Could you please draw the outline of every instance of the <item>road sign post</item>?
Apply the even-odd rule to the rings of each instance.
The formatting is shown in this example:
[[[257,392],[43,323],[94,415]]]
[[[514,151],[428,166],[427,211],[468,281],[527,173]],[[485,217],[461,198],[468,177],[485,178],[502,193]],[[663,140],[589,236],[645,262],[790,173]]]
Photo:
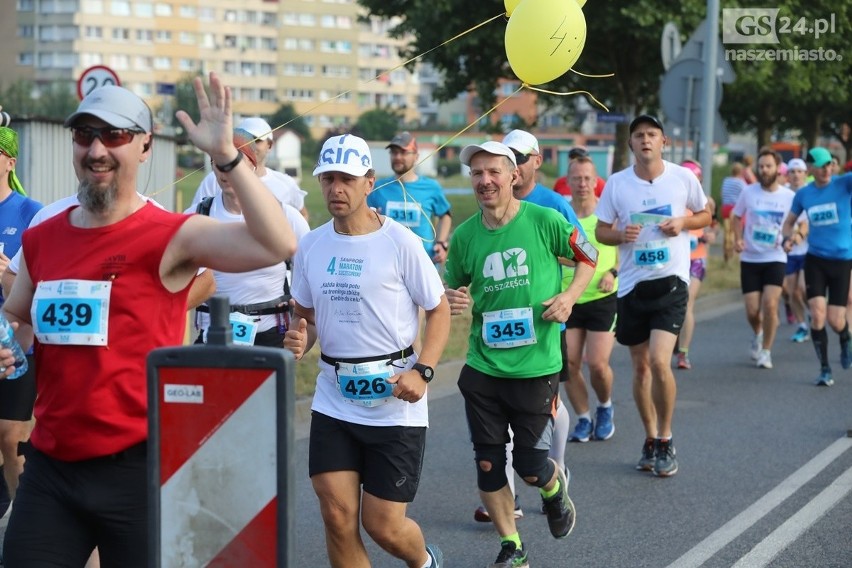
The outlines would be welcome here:
[[[293,446],[294,380],[292,355],[284,349],[231,345],[227,298],[212,298],[210,344],[153,350],[148,359],[149,439],[149,568],[252,566],[258,568],[294,567],[294,523],[295,495]]]

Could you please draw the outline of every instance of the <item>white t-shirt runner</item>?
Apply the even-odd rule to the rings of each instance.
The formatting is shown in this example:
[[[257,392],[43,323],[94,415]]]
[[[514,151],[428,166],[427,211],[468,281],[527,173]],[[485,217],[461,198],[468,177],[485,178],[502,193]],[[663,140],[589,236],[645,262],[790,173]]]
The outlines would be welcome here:
[[[217,271],[213,272],[216,285],[216,295],[228,295],[230,305],[242,305],[268,302],[280,297],[283,293],[284,278],[287,274],[286,263],[282,262],[271,266],[242,273],[232,273]],[[223,223],[245,223],[244,215],[229,212],[224,205],[221,190],[212,201],[209,216]],[[311,230],[300,212],[290,205],[280,203],[287,219],[298,241]],[[263,315],[252,317],[257,333],[268,330],[278,325],[278,315]],[[206,342],[206,332],[210,322],[210,314],[199,312],[196,316],[196,326],[203,332]],[[189,214],[196,212],[196,207],[190,207],[184,212]]]
[[[347,236],[335,233],[332,220],[311,232],[300,242],[294,261],[292,295],[301,306],[314,309],[319,346],[323,354],[335,359],[353,359],[378,356],[401,351],[412,344],[418,333],[418,306],[430,311],[439,305],[444,291],[439,275],[417,236],[401,224],[385,218],[381,229],[365,235]],[[412,404],[392,397],[375,406],[364,406],[346,398],[334,367],[321,360],[312,410],[343,421],[374,426],[428,426],[427,396]],[[402,362],[397,360],[394,375],[410,368],[416,360],[415,355]]]
[[[664,160],[664,172],[652,182],[637,177],[632,166],[614,174],[608,179],[595,212],[601,222],[615,225],[617,230],[623,231],[627,225],[639,223],[643,226],[637,242],[619,244],[619,279],[618,296],[622,297],[629,293],[638,282],[657,279],[673,275],[688,283],[690,262],[690,240],[689,231],[685,230],[675,237],[667,237],[657,226],[668,218],[685,216],[687,208],[697,213],[705,209],[707,199],[698,180],[690,170]]]
[[[732,211],[733,215],[740,217],[743,228],[744,249],[740,256],[741,261],[755,263],[781,262],[786,263],[787,255],[781,246],[782,238],[781,230],[785,219],[790,210],[795,193],[787,187],[780,186],[774,191],[766,191],[759,182],[747,186],[740,195]]]
[[[273,194],[279,202],[289,205],[300,211],[304,206],[304,199],[307,193],[299,188],[295,180],[289,175],[267,168],[267,174],[259,178],[263,183]],[[197,190],[190,205],[193,210],[206,197],[215,197],[221,190],[214,172],[210,172],[203,179]]]

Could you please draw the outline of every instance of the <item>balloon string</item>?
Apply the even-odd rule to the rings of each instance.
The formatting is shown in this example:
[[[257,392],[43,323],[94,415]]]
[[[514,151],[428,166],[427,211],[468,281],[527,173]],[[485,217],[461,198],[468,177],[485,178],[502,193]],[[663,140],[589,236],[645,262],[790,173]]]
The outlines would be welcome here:
[[[412,62],[416,61],[424,56],[477,29],[488,24],[493,21],[506,15],[504,11],[458,34],[438,45],[426,51],[403,62],[398,65],[379,74],[368,81],[368,83],[376,81],[394,71],[399,69]],[[286,126],[295,120],[310,114],[315,110],[345,95],[352,93],[355,89],[352,89],[342,92],[311,107],[303,113],[293,117],[288,121],[272,128],[270,134]],[[204,170],[204,166],[194,170],[177,180],[151,193],[150,196],[153,197],[195,174]],[[263,138],[258,138],[250,142],[255,142]],[[262,137],[265,138],[267,133],[263,133]]]
[[[579,94],[583,94],[587,96],[599,106],[609,113],[609,109],[589,92],[584,90],[580,90],[568,92],[557,92],[543,89],[524,83],[522,86],[534,91],[560,96],[566,96]]]
[[[572,68],[570,71],[578,75],[588,78],[606,78],[616,76],[614,75],[616,74],[612,73],[597,75],[587,74],[577,71]]]
[[[443,143],[437,147],[418,162],[409,170],[401,175],[416,169],[416,167],[424,163],[430,158],[455,140],[461,135],[477,124],[483,119],[487,117],[502,105],[523,89],[523,83],[519,88],[501,101],[496,104],[490,109],[471,122],[462,129],[450,137]],[[374,188],[374,191],[394,182],[390,182]]]

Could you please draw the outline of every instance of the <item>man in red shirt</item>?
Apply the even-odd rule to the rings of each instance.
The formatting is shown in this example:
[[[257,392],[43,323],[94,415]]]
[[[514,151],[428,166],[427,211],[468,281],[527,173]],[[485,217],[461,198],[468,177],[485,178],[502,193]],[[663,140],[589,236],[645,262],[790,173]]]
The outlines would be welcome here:
[[[194,82],[201,119],[197,124],[182,110],[176,116],[195,145],[210,155],[218,171],[227,178],[240,198],[246,223],[222,223],[205,216],[169,213],[142,199],[136,191],[139,168],[153,153],[153,121],[150,109],[138,96],[120,86],[104,86],[91,92],[64,124],[71,130],[79,203],[25,232],[20,270],[3,309],[9,320],[18,326],[15,335],[25,350],[35,341],[36,383],[35,426],[4,544],[5,566],[83,565],[97,546],[103,566],[148,567],[147,462],[147,398],[146,357],[153,348],[182,344],[188,292],[200,266],[235,273],[275,264],[294,254],[296,241],[280,207],[233,144],[230,91],[211,72],[209,98],[199,77]],[[11,349],[0,349],[0,379],[14,372]]]

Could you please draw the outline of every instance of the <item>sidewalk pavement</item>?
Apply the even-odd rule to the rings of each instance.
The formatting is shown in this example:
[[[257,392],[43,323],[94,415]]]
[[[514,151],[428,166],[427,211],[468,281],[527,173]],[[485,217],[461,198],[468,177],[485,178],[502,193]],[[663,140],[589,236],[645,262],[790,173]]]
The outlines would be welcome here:
[[[435,370],[435,378],[429,386],[428,396],[430,400],[435,400],[458,393],[456,382],[462,368],[465,363],[463,359],[444,361],[438,364]],[[714,315],[721,309],[727,310],[736,309],[742,306],[742,297],[739,289],[735,289],[704,296],[697,299],[695,309],[696,319],[698,323],[704,318]],[[296,439],[307,438],[309,431],[312,397],[308,396],[298,399],[295,406],[295,422],[294,426]]]

